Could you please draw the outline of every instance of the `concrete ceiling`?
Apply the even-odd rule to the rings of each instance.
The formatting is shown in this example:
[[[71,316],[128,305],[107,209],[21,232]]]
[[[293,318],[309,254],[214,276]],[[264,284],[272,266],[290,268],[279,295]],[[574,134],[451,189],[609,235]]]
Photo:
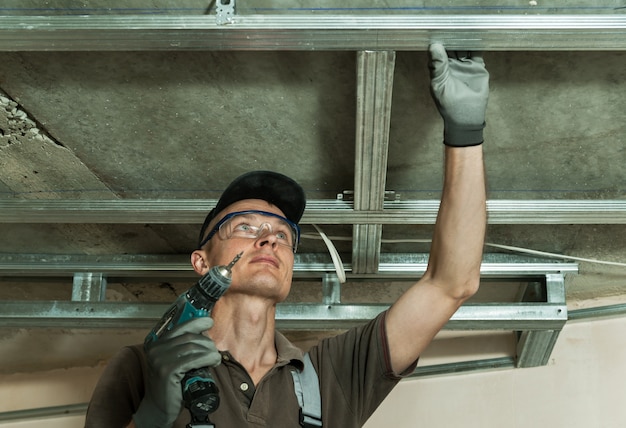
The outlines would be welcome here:
[[[182,265],[193,248],[201,219],[221,190],[236,176],[252,169],[271,169],[287,174],[302,184],[309,200],[299,257],[331,260],[311,223],[318,223],[333,240],[346,264],[356,266],[351,278],[367,283],[348,293],[354,301],[380,303],[380,290],[395,286],[392,278],[378,275],[371,263],[397,255],[400,265],[411,262],[407,254],[428,252],[428,243],[391,243],[390,239],[427,239],[432,229],[432,217],[424,207],[437,200],[441,186],[442,123],[429,95],[427,61],[424,45],[409,49],[386,49],[387,57],[354,49],[220,49],[132,48],[112,36],[109,48],[91,50],[54,47],[19,28],[8,35],[26,40],[21,48],[11,48],[0,32],[0,187],[0,291],[3,299],[25,301],[70,299],[73,262],[87,260],[80,269],[97,272],[98,257],[134,262],[146,255]],[[574,309],[606,297],[626,300],[625,251],[626,196],[624,191],[626,84],[626,36],[623,28],[598,49],[568,51],[566,46],[554,50],[548,43],[508,50],[486,42],[485,57],[491,77],[485,148],[491,208],[487,242],[615,263],[603,264],[580,261],[580,274],[566,277],[567,304]],[[50,8],[47,1],[3,2],[0,17],[73,16],[95,14],[113,18],[121,16],[198,17],[216,12],[205,2],[141,2],[63,1]],[[111,300],[169,302],[189,285],[193,275],[187,270],[175,274],[113,275],[106,297]],[[322,13],[301,1],[296,9],[238,2],[238,13],[296,15],[296,19]],[[369,12],[360,5],[339,14],[370,17],[382,13],[402,16],[405,3],[387,4]],[[373,247],[359,241],[357,219],[359,203],[375,229]],[[105,37],[105,32],[81,27],[67,36],[49,33],[62,46],[87,35]],[[302,287],[292,301],[320,300],[323,292]],[[123,216],[127,202],[144,204],[149,214]],[[389,127],[381,132],[363,122],[371,113]],[[364,111],[357,108],[357,93],[372,104]],[[598,6],[594,12],[614,16],[614,6]],[[503,45],[520,43],[505,28]],[[589,38],[580,32],[570,40],[573,47]],[[51,259],[56,273],[36,271]],[[519,254],[489,245],[487,253]],[[375,103],[390,94],[390,110]],[[108,212],[97,202],[108,202],[116,209]],[[539,12],[558,18],[558,14],[545,7]],[[435,14],[455,14],[459,10],[437,10]],[[563,13],[582,13],[574,5]],[[513,11],[525,17],[526,6]],[[77,203],[78,213],[71,211],[71,202]],[[390,115],[387,123],[378,113]],[[541,37],[536,30],[527,37]],[[168,31],[159,34],[167,42]],[[373,206],[365,201],[373,194]]]

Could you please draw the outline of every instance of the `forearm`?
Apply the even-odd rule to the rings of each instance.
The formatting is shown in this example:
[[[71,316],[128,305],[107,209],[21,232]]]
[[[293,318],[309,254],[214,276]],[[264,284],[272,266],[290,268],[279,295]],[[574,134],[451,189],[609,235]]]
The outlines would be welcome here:
[[[433,237],[428,267],[423,277],[392,305],[387,316],[387,333],[392,365],[396,373],[401,373],[410,366],[463,302],[477,291],[480,279],[480,269],[486,224],[486,212],[485,177],[481,145],[464,148],[446,147],[445,176],[441,203]]]
[[[445,146],[445,160],[444,183],[440,207],[435,227],[427,272],[425,276],[442,288],[454,299],[465,300],[476,291],[479,281],[486,226],[486,190],[482,146],[456,148]]]

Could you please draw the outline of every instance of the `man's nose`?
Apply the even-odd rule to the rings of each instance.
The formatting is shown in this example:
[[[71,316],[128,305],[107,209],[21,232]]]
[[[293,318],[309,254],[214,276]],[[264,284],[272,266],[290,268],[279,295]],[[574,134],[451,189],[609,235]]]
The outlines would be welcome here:
[[[266,241],[274,245],[277,243],[277,238],[272,229],[271,225],[268,223],[263,223],[259,228],[257,234],[257,238],[258,242],[263,246]]]

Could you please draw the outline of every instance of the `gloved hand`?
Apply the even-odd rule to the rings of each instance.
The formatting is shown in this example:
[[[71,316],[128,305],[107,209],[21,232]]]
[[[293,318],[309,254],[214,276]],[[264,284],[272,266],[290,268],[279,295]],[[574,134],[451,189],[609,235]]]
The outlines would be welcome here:
[[[489,89],[489,74],[486,69],[481,54],[477,52],[447,52],[442,44],[432,44],[429,48],[430,56],[431,94],[444,121],[444,144],[451,146],[459,147],[479,145],[483,142],[483,133]]]
[[[137,428],[170,428],[178,416],[183,406],[181,381],[187,371],[204,367],[211,367],[219,365],[221,361],[221,355],[218,351],[213,341],[201,333],[213,327],[213,320],[209,317],[199,317],[175,327],[157,340],[149,343],[145,347],[148,363],[144,398],[133,418]]]

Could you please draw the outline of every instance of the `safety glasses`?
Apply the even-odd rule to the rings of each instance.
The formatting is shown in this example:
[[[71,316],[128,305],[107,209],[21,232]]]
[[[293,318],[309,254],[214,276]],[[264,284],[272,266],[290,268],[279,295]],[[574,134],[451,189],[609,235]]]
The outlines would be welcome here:
[[[300,227],[286,218],[274,213],[257,210],[242,211],[230,213],[223,217],[200,244],[200,249],[217,233],[221,239],[242,238],[256,239],[267,234],[273,234],[276,238],[277,243],[284,246],[290,247],[294,253],[296,252],[300,236]]]

